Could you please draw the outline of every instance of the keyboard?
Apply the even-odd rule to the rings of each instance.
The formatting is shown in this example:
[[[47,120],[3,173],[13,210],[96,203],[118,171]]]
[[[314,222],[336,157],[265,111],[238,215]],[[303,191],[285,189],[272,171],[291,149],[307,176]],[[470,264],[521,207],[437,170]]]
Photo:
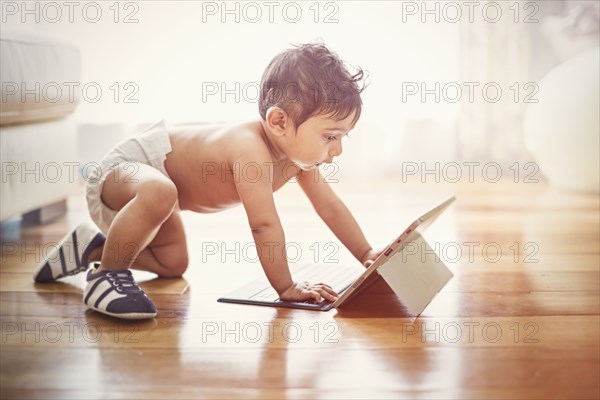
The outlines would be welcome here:
[[[365,271],[359,267],[346,267],[338,265],[323,265],[309,264],[292,271],[292,276],[295,281],[307,281],[314,284],[321,283],[329,284],[339,295],[347,288]],[[251,296],[248,300],[274,302],[281,301],[276,291],[269,285]],[[316,303],[313,299],[305,301],[299,301],[296,303],[308,303],[312,304]]]

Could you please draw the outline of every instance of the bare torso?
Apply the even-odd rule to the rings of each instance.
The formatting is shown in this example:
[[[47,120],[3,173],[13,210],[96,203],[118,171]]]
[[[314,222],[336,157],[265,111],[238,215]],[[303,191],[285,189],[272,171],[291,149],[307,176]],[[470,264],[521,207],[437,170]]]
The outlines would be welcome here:
[[[257,165],[247,165],[243,168],[235,161],[246,149],[264,145],[264,149],[268,149],[262,134],[261,124],[257,121],[235,125],[217,124],[203,124],[171,126],[169,132],[172,150],[166,157],[165,168],[178,189],[179,209],[203,213],[216,212],[240,204],[240,200],[236,187],[236,180],[243,179],[254,180],[260,172]],[[286,159],[273,161],[267,168],[272,175],[271,180],[274,192],[300,171],[297,167]]]

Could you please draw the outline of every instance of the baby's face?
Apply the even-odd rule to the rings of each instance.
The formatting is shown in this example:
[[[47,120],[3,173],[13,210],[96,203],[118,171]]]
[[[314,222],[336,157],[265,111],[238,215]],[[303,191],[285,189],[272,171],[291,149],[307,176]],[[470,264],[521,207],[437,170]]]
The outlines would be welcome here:
[[[287,152],[287,157],[294,163],[303,170],[309,170],[317,168],[320,164],[333,162],[334,157],[339,156],[342,152],[342,140],[352,128],[352,122],[355,114],[353,113],[343,120],[336,120],[328,116],[322,115],[313,116],[308,119],[299,126],[295,134],[292,132],[288,135]]]

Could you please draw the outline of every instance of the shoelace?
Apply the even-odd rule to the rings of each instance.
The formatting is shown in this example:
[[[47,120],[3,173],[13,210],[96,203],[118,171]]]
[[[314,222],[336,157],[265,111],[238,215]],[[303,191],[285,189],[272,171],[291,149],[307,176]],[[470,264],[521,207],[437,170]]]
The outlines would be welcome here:
[[[124,292],[135,293],[143,291],[139,287],[135,282],[133,278],[132,274],[130,270],[122,270],[124,271],[106,273],[111,281],[113,281],[118,290]]]

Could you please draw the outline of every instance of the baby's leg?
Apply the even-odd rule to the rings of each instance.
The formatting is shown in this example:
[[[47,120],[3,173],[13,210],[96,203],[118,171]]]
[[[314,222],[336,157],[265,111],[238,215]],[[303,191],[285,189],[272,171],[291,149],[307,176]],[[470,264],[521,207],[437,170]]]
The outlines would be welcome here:
[[[145,164],[137,163],[135,174],[129,174],[131,166],[120,165],[108,173],[102,189],[102,202],[117,212],[109,227],[102,251],[100,266],[88,272],[83,301],[90,308],[115,317],[132,319],[151,318],[157,314],[156,306],[134,280],[129,267],[134,266],[155,272],[162,276],[180,276],[187,266],[187,252],[181,220],[174,210],[177,200],[177,190],[174,183],[159,171]]]
[[[188,264],[188,256],[186,239],[180,214],[174,211],[169,218],[163,223],[157,234],[147,248],[141,251],[132,264],[130,268],[145,270],[153,272],[164,278],[172,278],[179,277],[186,271]]]
[[[100,270],[118,270],[132,267],[152,271],[163,277],[180,276],[187,267],[187,248],[181,218],[174,210],[177,200],[177,190],[173,182],[157,170],[145,164],[137,163],[135,174],[131,174],[131,167],[120,166],[109,173],[103,186],[102,199],[107,206],[118,212],[110,226],[102,253]]]
[[[163,223],[156,236],[148,246],[140,252],[130,266],[133,269],[143,270],[153,272],[164,278],[173,278],[180,277],[186,271],[188,264],[187,244],[183,227],[179,213],[174,211],[168,219]],[[92,252],[90,259],[92,261],[100,261],[104,250],[104,246],[102,246]],[[116,257],[116,251],[107,248],[108,257]],[[125,256],[126,261],[131,259],[131,248]]]

